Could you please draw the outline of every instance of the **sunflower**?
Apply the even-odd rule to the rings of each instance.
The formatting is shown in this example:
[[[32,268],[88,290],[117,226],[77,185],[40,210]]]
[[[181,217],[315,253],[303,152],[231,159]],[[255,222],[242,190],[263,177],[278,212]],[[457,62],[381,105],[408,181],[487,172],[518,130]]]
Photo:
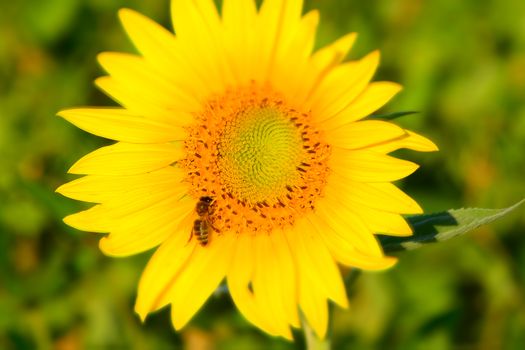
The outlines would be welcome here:
[[[315,10],[302,15],[302,0],[265,0],[258,9],[254,0],[223,0],[221,15],[211,0],[173,0],[171,6],[175,35],[149,19],[127,8],[118,13],[125,29],[140,54],[103,53],[97,58],[109,75],[96,79],[96,85],[120,104],[122,108],[79,108],[60,111],[59,115],[87,132],[116,141],[79,159],[68,172],[85,176],[59,187],[58,192],[73,199],[94,203],[93,208],[65,217],[66,224],[84,231],[109,233],[100,239],[100,249],[109,256],[127,256],[158,247],[147,265],[139,283],[135,310],[144,321],[148,314],[170,304],[174,329],[182,329],[224,279],[235,304],[248,321],[270,334],[291,339],[291,327],[299,327],[301,313],[320,338],[326,335],[329,299],[345,309],[348,303],[338,264],[372,271],[391,267],[397,260],[384,255],[374,233],[407,236],[412,231],[401,214],[421,213],[419,205],[391,183],[416,171],[416,164],[387,155],[400,147],[424,152],[438,149],[430,140],[385,121],[365,119],[402,89],[393,82],[370,82],[380,60],[377,50],[357,61],[344,61],[357,36],[352,33],[314,52],[314,43],[320,13]]]

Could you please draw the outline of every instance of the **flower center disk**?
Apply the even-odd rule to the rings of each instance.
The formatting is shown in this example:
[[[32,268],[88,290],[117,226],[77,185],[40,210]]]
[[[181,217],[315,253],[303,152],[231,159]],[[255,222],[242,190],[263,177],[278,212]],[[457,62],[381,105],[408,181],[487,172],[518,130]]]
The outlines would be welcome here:
[[[305,157],[302,140],[299,130],[288,117],[277,110],[267,107],[257,108],[238,114],[231,122],[227,124],[218,143],[218,166],[225,184],[233,195],[242,200],[253,204],[266,201],[272,203],[276,202],[277,198],[282,196],[286,190],[286,185],[296,183],[300,175],[296,169]]]
[[[322,196],[329,170],[327,162],[331,149],[323,140],[322,134],[312,125],[309,113],[302,112],[288,106],[282,97],[267,87],[254,85],[229,91],[209,100],[204,110],[195,115],[196,122],[188,128],[190,137],[184,141],[187,156],[177,164],[189,174],[186,179],[191,185],[190,194],[197,200],[205,195],[214,199],[210,209],[210,219],[215,231],[240,233],[271,232],[275,229],[292,226],[297,218],[314,209],[316,199]]]

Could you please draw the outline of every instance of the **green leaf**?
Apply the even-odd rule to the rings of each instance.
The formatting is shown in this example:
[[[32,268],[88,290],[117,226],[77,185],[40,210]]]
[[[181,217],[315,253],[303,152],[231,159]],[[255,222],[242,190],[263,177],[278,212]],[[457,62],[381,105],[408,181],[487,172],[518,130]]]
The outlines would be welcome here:
[[[418,111],[403,111],[399,112],[396,112],[384,114],[370,115],[368,118],[374,119],[391,120],[399,118],[404,116],[411,115],[419,113]]]
[[[478,208],[454,209],[439,213],[434,214],[413,216],[406,218],[413,229],[414,233],[411,237],[395,237],[383,235],[379,235],[378,237],[383,248],[386,253],[419,248],[426,244],[430,243],[441,242],[466,233],[477,228],[482,225],[492,222],[504,216],[517,208],[525,202],[525,199],[510,207],[502,209],[484,209]]]

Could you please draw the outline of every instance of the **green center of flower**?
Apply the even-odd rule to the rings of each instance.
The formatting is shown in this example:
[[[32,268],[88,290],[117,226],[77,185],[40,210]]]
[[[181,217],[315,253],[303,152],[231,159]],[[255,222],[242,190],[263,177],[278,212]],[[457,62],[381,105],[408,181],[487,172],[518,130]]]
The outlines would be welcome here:
[[[236,197],[251,203],[264,202],[262,201],[273,202],[286,190],[286,185],[295,183],[298,177],[297,167],[304,157],[303,142],[299,131],[295,125],[288,117],[278,110],[268,107],[256,108],[239,114],[230,122],[226,125],[218,143],[218,166],[227,187]]]

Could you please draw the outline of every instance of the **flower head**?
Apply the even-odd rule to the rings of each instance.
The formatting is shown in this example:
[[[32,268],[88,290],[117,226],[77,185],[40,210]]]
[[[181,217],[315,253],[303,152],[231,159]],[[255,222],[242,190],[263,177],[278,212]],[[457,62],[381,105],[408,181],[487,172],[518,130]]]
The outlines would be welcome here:
[[[91,209],[65,217],[66,224],[82,230],[109,234],[100,240],[101,251],[112,256],[128,256],[159,246],[145,269],[139,285],[136,310],[143,320],[149,313],[170,304],[174,328],[181,329],[225,278],[234,302],[247,319],[270,334],[291,338],[290,326],[299,327],[299,312],[303,313],[319,336],[325,336],[328,314],[328,299],[345,308],[348,302],[337,264],[371,270],[389,268],[396,260],[385,256],[373,233],[407,236],[412,231],[400,214],[420,213],[420,206],[391,183],[412,174],[418,165],[386,155],[402,147],[425,152],[437,150],[431,141],[388,122],[362,119],[381,107],[401,89],[398,83],[370,81],[380,61],[376,51],[357,61],[343,62],[356,37],[352,33],[317,51],[313,50],[319,16],[316,10],[302,16],[302,0],[265,0],[258,10],[253,0],[224,0],[220,16],[212,0],[173,0],[171,7],[176,36],[134,11],[125,9],[118,12],[125,29],[141,54],[103,53],[98,59],[109,75],[96,80],[97,86],[121,104],[123,108],[83,108],[60,111],[59,115],[88,132],[117,141],[85,156],[72,166],[69,173],[86,175],[59,188],[58,192],[75,199],[95,203]]]

